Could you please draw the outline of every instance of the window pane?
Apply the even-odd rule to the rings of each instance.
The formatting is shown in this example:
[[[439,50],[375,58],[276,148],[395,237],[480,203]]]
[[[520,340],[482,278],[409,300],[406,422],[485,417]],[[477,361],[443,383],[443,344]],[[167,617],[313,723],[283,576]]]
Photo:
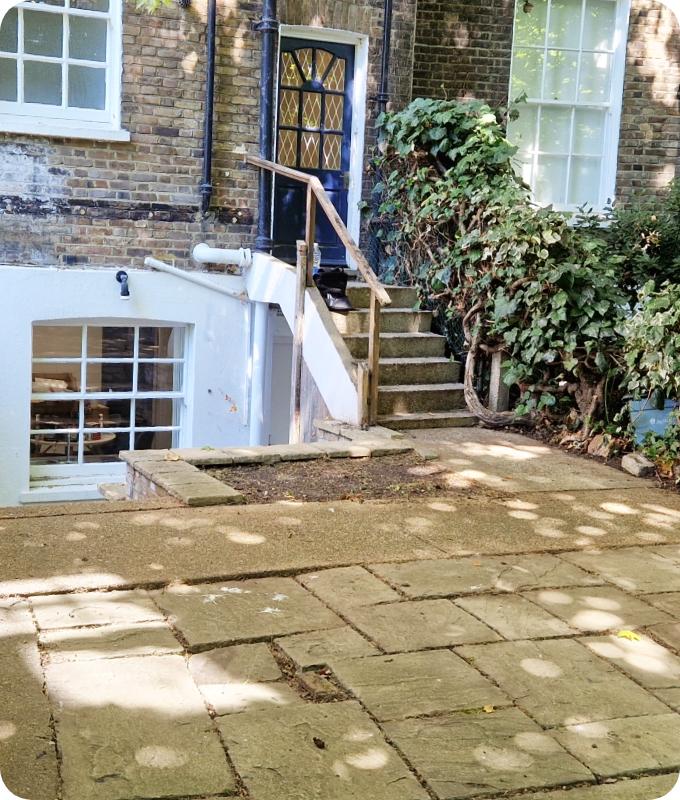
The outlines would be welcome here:
[[[14,59],[0,58],[0,100],[13,102],[17,100],[18,95],[17,88],[17,64]]]
[[[64,326],[36,325],[33,329],[33,354],[34,358],[58,357],[63,358],[80,357],[82,349],[82,328],[78,326]]]
[[[134,449],[138,450],[155,449],[168,449],[174,446],[174,433],[171,431],[159,431],[157,432],[144,432],[135,434],[134,441]]]
[[[312,57],[313,51],[309,48],[296,50],[297,59],[303,76],[305,80],[310,80],[312,76]]]
[[[18,15],[17,9],[15,8],[7,12],[0,26],[0,50],[13,53],[17,51],[17,37]]]
[[[119,462],[118,453],[122,450],[129,449],[130,433],[116,433],[103,431],[95,433],[85,433],[83,437],[83,457],[84,463],[96,463]]]
[[[299,119],[298,114],[300,93],[292,90],[282,89],[281,94],[279,116],[279,125],[288,126],[293,126],[297,127]]]
[[[328,94],[325,100],[325,128],[332,130],[342,130],[343,126],[344,106],[344,97],[340,95],[332,95]]]
[[[181,365],[167,364],[158,364],[140,363],[138,369],[138,392],[145,392],[178,391],[181,389],[181,382],[182,370]]]
[[[286,130],[280,130],[278,136],[278,161],[281,165],[295,167],[297,164],[297,132]]]
[[[603,140],[605,117],[605,112],[585,109],[575,109],[575,122],[573,152],[579,155],[601,155],[603,151]]]
[[[545,83],[543,99],[567,101],[574,101],[575,97],[577,66],[578,57],[575,53],[551,50],[548,54]]]
[[[518,154],[521,159],[526,153],[534,152],[537,123],[537,109],[532,107],[524,106],[519,111],[519,115],[517,119],[510,121],[508,125],[508,137],[511,142],[518,147]]]
[[[337,171],[341,170],[342,143],[343,139],[341,136],[329,135],[325,135],[323,145],[324,153],[324,169]]]
[[[319,169],[320,165],[319,161],[320,159],[319,147],[320,143],[320,137],[318,133],[302,132],[301,137],[300,167],[308,169]]]
[[[71,16],[69,20],[69,57],[76,59],[83,59],[97,61],[106,61],[107,30],[107,20],[101,19],[75,16]]]
[[[592,54],[584,53],[581,58],[581,71],[579,93],[579,101],[597,103],[609,101],[609,87],[611,67],[611,56],[603,53]]]
[[[75,9],[105,12],[109,10],[109,0],[70,0],[70,7]]]
[[[582,4],[580,0],[552,0],[550,12],[550,28],[548,36],[548,45],[552,47],[579,48]]]
[[[130,400],[89,400],[85,402],[85,424],[86,428],[94,428],[101,429],[113,427],[122,428],[130,426]]]
[[[523,49],[519,48],[514,53],[511,90],[511,99],[516,99],[521,93],[526,93],[529,98],[540,98],[544,55],[542,51]]]
[[[106,70],[102,69],[71,65],[68,72],[69,78],[68,104],[70,107],[98,109],[103,110],[106,106]]]
[[[538,162],[534,191],[536,201],[541,205],[558,204],[564,204],[566,200],[566,184],[567,158],[561,158],[553,156],[540,156]]]
[[[176,413],[176,400],[162,398],[164,399],[140,399],[136,400],[135,422],[136,427],[169,427],[175,425],[178,417]]]
[[[320,128],[321,122],[321,94],[316,92],[303,92],[303,117],[302,126],[308,128]]]
[[[588,204],[593,205],[599,205],[601,165],[601,159],[593,158],[582,158],[576,157],[572,159],[569,193],[569,203],[576,205]]]
[[[324,83],[326,89],[333,91],[344,91],[345,85],[346,61],[344,58],[337,58],[329,70]]]
[[[79,428],[79,401],[69,401],[33,400],[31,404],[31,428],[36,430],[75,429]]]
[[[33,368],[32,383],[32,393],[80,392],[80,363],[70,365],[66,364],[35,364]]]
[[[132,391],[133,364],[121,364],[115,363],[108,363],[88,364],[87,369],[87,385],[86,390],[91,393],[96,392],[128,392]]]
[[[586,0],[586,18],[585,22],[583,47],[587,50],[613,49],[616,23],[616,2],[612,0]]]
[[[62,105],[62,69],[60,63],[52,63],[24,61],[24,100],[29,103],[56,105]]]
[[[134,337],[134,327],[100,327],[88,326],[87,334],[88,338],[87,352],[89,357],[96,358],[112,358],[116,357],[123,358],[129,358],[133,357]]]
[[[78,455],[78,433],[60,434],[53,434],[46,432],[42,434],[37,434],[30,437],[30,462],[37,465],[46,464],[77,463]]]
[[[183,358],[183,329],[166,327],[141,327],[139,334],[139,358]]]
[[[534,0],[533,8],[528,13],[523,10],[523,4],[518,2],[516,6],[515,37],[515,44],[520,45],[543,46],[545,39],[545,32],[547,5],[547,0]]]
[[[281,76],[280,81],[282,85],[296,87],[302,85],[302,79],[299,71],[291,53],[282,53],[281,60]]]
[[[63,18],[61,14],[28,10],[24,9],[23,13],[24,27],[24,49],[26,53],[48,56],[61,57],[63,41]]]
[[[548,107],[543,106],[541,110],[540,141],[539,149],[543,152],[567,154],[569,152],[572,114],[571,109]]]

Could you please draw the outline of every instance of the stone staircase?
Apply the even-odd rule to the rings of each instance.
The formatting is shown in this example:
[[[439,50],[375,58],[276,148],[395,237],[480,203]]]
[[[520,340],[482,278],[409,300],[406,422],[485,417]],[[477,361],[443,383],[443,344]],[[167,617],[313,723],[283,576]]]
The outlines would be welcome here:
[[[445,357],[445,337],[430,332],[432,313],[413,309],[417,304],[417,292],[413,288],[387,286],[393,305],[381,311],[380,364],[380,379],[378,421],[380,425],[394,429],[471,426],[476,424],[476,418],[467,410],[460,381],[461,365]],[[352,356],[357,361],[366,359],[368,354],[369,306],[370,291],[365,284],[353,282],[348,285],[347,293],[355,310],[345,314],[332,313],[332,317]]]

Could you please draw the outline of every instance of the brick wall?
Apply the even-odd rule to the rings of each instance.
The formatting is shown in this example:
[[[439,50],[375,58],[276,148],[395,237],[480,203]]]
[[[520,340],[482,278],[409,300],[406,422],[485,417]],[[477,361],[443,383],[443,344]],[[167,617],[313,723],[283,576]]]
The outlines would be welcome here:
[[[680,166],[680,30],[676,16],[657,0],[633,0],[627,48],[616,192],[617,199],[625,201],[633,191],[656,192],[678,173]],[[514,2],[507,0],[448,2],[444,0],[419,0],[414,60],[413,95],[418,96],[482,99],[496,106],[507,103],[508,95]]]
[[[260,17],[261,3],[254,0],[218,0],[212,213],[204,219],[198,212],[202,138],[205,55],[205,0],[193,0],[190,9],[163,8],[153,16],[136,14],[133,2],[125,2],[122,124],[132,134],[130,143],[112,143],[0,134],[0,263],[16,264],[142,267],[142,257],[150,253],[189,268],[192,245],[201,240],[227,247],[253,244],[257,211],[257,175],[242,165],[243,152],[258,152],[259,111],[260,35],[251,26]],[[383,0],[279,0],[279,17],[282,23],[346,29],[369,35],[367,150],[372,146],[382,31]],[[395,0],[392,83],[396,106],[410,100],[415,12],[414,0]]]

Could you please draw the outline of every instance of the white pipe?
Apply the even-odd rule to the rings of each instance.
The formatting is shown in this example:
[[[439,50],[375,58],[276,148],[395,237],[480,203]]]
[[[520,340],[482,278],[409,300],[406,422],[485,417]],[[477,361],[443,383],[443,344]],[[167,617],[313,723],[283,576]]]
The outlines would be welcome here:
[[[209,279],[204,277],[200,274],[180,269],[152,257],[146,257],[144,261],[145,266],[170,274],[203,287],[235,298],[243,301],[248,299],[247,294],[244,290],[240,292],[234,289],[219,284]]]
[[[203,264],[221,264],[234,265],[242,268],[246,268],[252,266],[252,253],[250,249],[238,248],[240,249],[227,249],[211,247],[203,242],[194,247],[192,255],[194,261]]]
[[[258,302],[254,304],[251,356],[251,397],[250,420],[250,446],[265,444],[265,408],[266,366],[269,310],[268,304]]]

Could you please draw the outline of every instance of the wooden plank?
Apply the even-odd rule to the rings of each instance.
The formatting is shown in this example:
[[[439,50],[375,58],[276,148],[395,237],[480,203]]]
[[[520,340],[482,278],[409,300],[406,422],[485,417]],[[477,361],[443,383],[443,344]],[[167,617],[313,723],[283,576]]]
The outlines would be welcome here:
[[[307,247],[305,242],[298,240],[296,248],[297,258],[295,316],[293,336],[292,379],[290,426],[289,442],[296,444],[302,442],[302,419],[301,415],[302,393],[303,342],[304,334],[304,309],[306,289]]]
[[[308,183],[306,201],[306,230],[305,239],[307,251],[306,254],[307,259],[306,268],[306,286],[313,286],[314,250],[316,222],[316,207],[317,201],[311,185]]]
[[[294,169],[280,165],[274,162],[269,161],[256,156],[248,155],[245,158],[245,162],[253,166],[268,170],[272,172],[301,182],[308,185],[312,181],[312,176]]]
[[[380,333],[380,306],[378,297],[372,291],[370,299],[368,354],[369,389],[369,424],[375,424],[378,416],[379,384]]]
[[[356,377],[358,400],[358,417],[360,426],[365,429],[369,427],[369,374],[367,361],[358,361],[356,367]]]

